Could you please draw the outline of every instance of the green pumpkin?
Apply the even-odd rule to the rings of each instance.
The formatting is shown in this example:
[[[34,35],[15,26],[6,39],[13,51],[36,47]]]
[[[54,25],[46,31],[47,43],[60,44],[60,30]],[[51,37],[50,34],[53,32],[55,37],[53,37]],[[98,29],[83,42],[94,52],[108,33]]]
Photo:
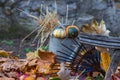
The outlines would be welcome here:
[[[70,38],[74,38],[78,36],[79,32],[79,29],[75,26],[68,26],[66,29],[67,36]]]

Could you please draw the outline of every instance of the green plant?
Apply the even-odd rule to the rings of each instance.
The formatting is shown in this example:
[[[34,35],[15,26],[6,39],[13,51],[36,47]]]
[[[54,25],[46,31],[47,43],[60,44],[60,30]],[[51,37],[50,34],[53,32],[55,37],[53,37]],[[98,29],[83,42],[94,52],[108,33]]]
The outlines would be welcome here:
[[[24,49],[26,53],[30,52],[31,51],[30,48],[26,48]]]
[[[20,57],[22,55],[18,54],[17,53],[17,57]]]
[[[13,43],[13,41],[11,40],[4,40],[0,42],[8,45],[12,45]]]
[[[41,49],[47,51],[48,51],[49,47],[47,46],[42,46]]]

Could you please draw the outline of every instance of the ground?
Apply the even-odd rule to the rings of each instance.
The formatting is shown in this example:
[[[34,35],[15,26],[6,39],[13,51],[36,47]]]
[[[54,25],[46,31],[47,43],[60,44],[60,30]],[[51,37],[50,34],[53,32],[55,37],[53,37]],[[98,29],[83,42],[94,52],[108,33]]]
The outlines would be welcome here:
[[[26,57],[26,53],[30,51],[35,51],[37,47],[37,42],[33,43],[31,42],[34,40],[30,39],[25,41],[24,42],[22,45],[21,42],[23,38],[19,39],[19,38],[15,39],[9,39],[11,40],[7,39],[4,39],[0,40],[0,50],[13,51],[13,55],[14,55],[20,58],[25,58]],[[20,43],[21,44],[21,48],[20,45]]]

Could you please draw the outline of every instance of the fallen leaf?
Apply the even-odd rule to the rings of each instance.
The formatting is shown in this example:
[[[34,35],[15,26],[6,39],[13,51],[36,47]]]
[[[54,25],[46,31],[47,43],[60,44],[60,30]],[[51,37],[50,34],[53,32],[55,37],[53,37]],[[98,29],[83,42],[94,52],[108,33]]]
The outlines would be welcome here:
[[[36,54],[38,54],[36,51],[34,52],[30,52],[26,54],[28,60],[34,59],[40,57]]]
[[[46,51],[38,50],[38,54],[41,59],[49,62],[54,63],[54,61],[55,55],[51,52]]]
[[[37,65],[37,60],[39,59],[34,59],[30,61],[29,60],[28,66],[32,66]]]
[[[8,57],[9,55],[9,53],[3,50],[0,50],[0,57]]]
[[[62,80],[69,80],[71,77],[70,73],[71,71],[67,69],[65,69],[65,64],[63,63],[60,64],[60,69],[58,73],[57,72],[58,77]]]
[[[0,78],[0,80],[16,80],[13,78],[9,78],[5,77],[7,78]]]

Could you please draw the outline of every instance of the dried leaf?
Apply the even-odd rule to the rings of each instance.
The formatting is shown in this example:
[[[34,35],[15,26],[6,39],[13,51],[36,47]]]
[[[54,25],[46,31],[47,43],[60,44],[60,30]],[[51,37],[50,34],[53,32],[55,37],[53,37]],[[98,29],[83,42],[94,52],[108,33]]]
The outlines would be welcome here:
[[[91,27],[87,24],[84,24],[84,26],[83,24],[81,28],[82,32],[88,33],[92,33],[93,31]]]
[[[35,59],[35,58],[39,58],[38,53],[37,51],[33,52],[30,52],[26,54],[28,60]]]
[[[98,22],[96,20],[92,20],[91,26],[90,26],[87,24],[83,25],[81,29],[82,29],[82,31],[89,34],[94,34],[92,35],[97,34],[108,36],[109,36],[109,33],[110,31],[106,29],[106,26],[104,21],[102,19],[99,25],[98,26]]]
[[[38,72],[44,74],[48,74],[51,68],[51,64],[53,63],[49,63],[51,62],[41,60],[41,61],[38,62],[38,67],[39,65]]]
[[[112,79],[110,80],[120,80],[120,78],[117,76],[113,74],[111,77]]]
[[[41,59],[49,62],[54,63],[54,59],[55,55],[51,52],[46,51],[38,50],[38,54]]]
[[[36,75],[35,77],[35,75],[31,75],[27,77],[26,76],[25,80],[35,80]]]
[[[101,47],[94,47],[99,51],[104,53],[108,53],[108,52],[107,48]]]
[[[0,77],[5,77],[4,73],[0,72]]]
[[[0,58],[0,63],[6,62],[8,59],[6,58]]]
[[[98,22],[94,19],[93,18],[91,25],[92,27],[97,28],[98,26]]]
[[[46,80],[46,79],[42,77],[39,77],[35,80]]]
[[[9,53],[3,50],[0,50],[0,57],[8,57],[9,55]]]
[[[0,80],[16,80],[14,78],[10,78],[4,77],[5,78],[0,78]]]
[[[6,62],[1,65],[3,71],[10,71],[11,62],[10,64],[10,62]]]
[[[58,73],[57,72],[58,77],[62,80],[69,80],[71,76],[70,77],[70,73],[71,71],[67,69],[65,69],[65,64],[63,63],[60,64],[60,69]]]
[[[5,72],[4,74],[8,76],[6,77],[13,78],[18,78],[19,76],[18,77],[19,73],[18,72],[12,71],[10,72]]]
[[[22,73],[20,74],[24,74],[26,73],[31,75],[32,74],[43,74],[41,75],[45,74],[49,74],[50,73],[51,65],[52,63],[53,65],[54,59],[54,55],[50,52],[45,53],[47,52],[41,52],[40,53],[41,58],[39,57],[38,59],[37,57],[33,58],[33,57],[30,59],[21,59],[15,60],[17,59],[4,58],[0,58],[0,64],[1,62],[0,68],[1,76],[4,76],[18,78],[15,76],[19,76],[17,75],[18,73],[16,72]],[[31,76],[29,76],[29,77],[24,80],[36,80]],[[38,56],[38,53],[39,52],[35,51],[37,54]],[[47,58],[44,57],[45,54]],[[41,53],[43,53],[43,55],[41,55]],[[48,58],[51,60],[46,59]],[[34,54],[33,52],[32,54]]]
[[[39,59],[34,59],[30,61],[29,60],[28,66],[32,66],[37,65],[37,60]]]

